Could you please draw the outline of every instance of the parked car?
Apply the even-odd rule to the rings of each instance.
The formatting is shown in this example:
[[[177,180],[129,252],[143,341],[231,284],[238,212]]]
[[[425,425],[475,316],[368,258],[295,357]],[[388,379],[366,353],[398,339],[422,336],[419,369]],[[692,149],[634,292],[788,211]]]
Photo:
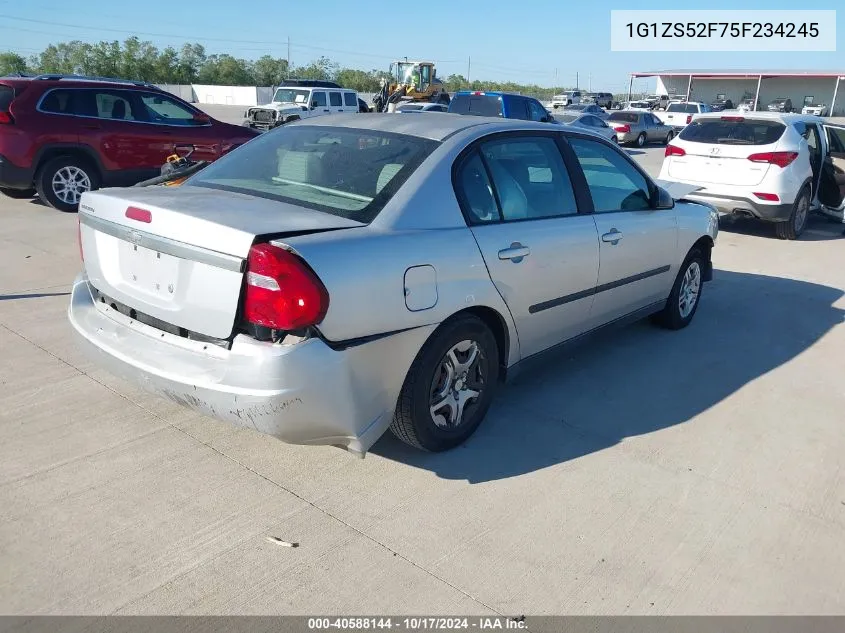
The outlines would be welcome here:
[[[554,109],[580,103],[582,96],[582,92],[578,90],[572,90],[559,95],[554,95],[552,99],[552,107]]]
[[[592,114],[587,114],[575,112],[570,112],[565,110],[560,114],[554,115],[558,123],[564,124],[586,129],[593,132],[614,143],[618,143],[617,134],[614,128],[609,125],[602,119]]]
[[[74,282],[68,315],[77,340],[106,368],[145,389],[209,415],[299,444],[332,444],[363,454],[389,427],[403,442],[430,451],[446,450],[465,442],[481,423],[501,382],[516,375],[524,362],[605,326],[650,315],[662,326],[677,330],[691,323],[712,270],[711,253],[719,229],[711,207],[674,199],[620,148],[578,128],[514,120],[458,117],[338,115],[293,123],[263,135],[192,176],[182,186],[107,190],[84,194],[79,231],[83,271]]]
[[[803,106],[802,110],[802,114],[807,115],[812,115],[822,117],[828,116],[828,109],[826,104],[814,104],[816,103]]]
[[[583,103],[579,104],[567,106],[562,110],[566,113],[575,113],[590,114],[603,119],[608,117],[608,115],[606,111],[596,104],[586,104]]]
[[[749,113],[730,115],[724,114],[701,114],[667,147],[659,178],[701,187],[690,198],[708,202],[724,214],[739,214],[775,223],[777,234],[781,239],[795,239],[804,232],[810,210],[817,210],[838,220],[842,219],[845,194],[845,126],[832,125],[815,116],[777,113]]]
[[[448,108],[448,113],[467,115],[522,119],[541,122],[555,122],[554,118],[544,106],[535,98],[503,92],[465,91],[458,91],[452,98]]]
[[[170,154],[192,152],[193,161],[212,161],[258,135],[255,131],[217,121],[185,101],[150,84],[113,79],[58,75],[40,75],[30,78],[0,79],[0,191],[13,198],[31,198],[37,193],[42,202],[61,211],[76,212],[81,193],[105,186],[127,186],[158,175]]]
[[[319,80],[297,80],[285,80],[275,91],[271,103],[248,108],[245,112],[243,125],[250,128],[266,131],[296,120],[346,112],[362,112],[361,101],[356,90],[343,88],[335,82]]]
[[[676,133],[680,131],[693,120],[696,115],[712,111],[710,105],[700,102],[684,102],[671,105],[667,107],[666,111],[658,115],[662,122],[667,125],[671,126]]]
[[[611,109],[613,104],[613,96],[611,93],[603,92],[590,92],[584,94],[581,99],[581,104],[593,103],[602,108]]]
[[[716,112],[720,112],[726,110],[732,110],[734,107],[732,100],[728,98],[719,98],[710,104],[711,111]]]
[[[756,99],[752,97],[750,98],[745,98],[741,100],[737,107],[740,112],[752,112],[756,110]]]
[[[624,104],[622,109],[632,110],[652,111],[651,105],[648,101],[642,100],[634,100],[636,101],[631,101]]]
[[[639,147],[643,147],[649,142],[660,142],[667,143],[671,141],[675,134],[673,128],[664,124],[652,112],[637,110],[625,110],[611,113],[607,120],[608,125],[614,129],[619,143],[624,144],[634,144]]]
[[[791,99],[787,98],[779,97],[768,104],[767,109],[770,112],[776,112],[789,113],[793,111]]]
[[[448,105],[440,103],[402,103],[396,107],[395,112],[401,113],[406,112],[448,112]]]
[[[667,106],[669,99],[669,95],[659,95],[655,94],[647,96],[645,100],[649,105],[651,110],[663,109]]]

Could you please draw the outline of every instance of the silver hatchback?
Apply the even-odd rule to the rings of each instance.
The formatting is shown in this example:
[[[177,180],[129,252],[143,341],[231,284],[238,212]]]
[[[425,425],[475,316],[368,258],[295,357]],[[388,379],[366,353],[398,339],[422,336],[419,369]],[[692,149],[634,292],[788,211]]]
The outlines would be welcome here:
[[[697,311],[704,282],[711,278],[711,252],[717,233],[717,218],[706,205],[674,200],[613,143],[568,126],[444,114],[436,117],[336,115],[290,124],[258,137],[192,176],[182,186],[109,189],[84,194],[79,214],[83,269],[73,287],[68,316],[78,339],[103,366],[137,385],[206,414],[295,443],[339,445],[362,455],[389,428],[406,443],[432,452],[452,448],[467,439],[481,423],[501,382],[513,376],[525,361],[611,323],[648,316],[669,329],[685,328]]]

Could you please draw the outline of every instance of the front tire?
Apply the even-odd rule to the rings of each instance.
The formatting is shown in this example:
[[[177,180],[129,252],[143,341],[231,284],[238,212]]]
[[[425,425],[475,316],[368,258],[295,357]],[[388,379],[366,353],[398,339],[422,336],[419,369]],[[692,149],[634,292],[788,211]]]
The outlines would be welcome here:
[[[475,316],[464,315],[442,324],[421,349],[408,372],[399,397],[390,430],[402,441],[416,448],[432,452],[441,452],[458,446],[473,434],[487,413],[498,383],[499,351],[494,335],[486,324]]]
[[[809,187],[805,186],[799,193],[793,205],[792,211],[788,220],[776,223],[776,231],[778,238],[786,240],[793,240],[798,238],[805,231],[809,216],[810,194]]]
[[[97,189],[100,183],[98,171],[86,159],[75,156],[61,156],[50,160],[40,169],[36,177],[36,189],[41,200],[54,209],[65,212],[76,212],[82,193]]]
[[[0,187],[0,192],[6,196],[13,199],[30,199],[36,196],[36,191],[34,188],[26,189],[15,189]]]
[[[696,247],[691,250],[680,269],[669,297],[664,308],[652,317],[652,321],[656,324],[667,329],[674,330],[682,329],[689,325],[695,314],[699,305],[703,288],[703,275],[705,263],[704,257],[700,249]]]

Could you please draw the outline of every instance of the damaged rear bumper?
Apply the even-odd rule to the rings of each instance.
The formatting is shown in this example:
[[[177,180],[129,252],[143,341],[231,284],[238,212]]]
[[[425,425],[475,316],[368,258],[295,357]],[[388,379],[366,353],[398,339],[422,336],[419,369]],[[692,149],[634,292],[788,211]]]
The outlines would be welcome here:
[[[421,328],[337,351],[318,338],[298,339],[285,345],[263,342],[238,334],[229,349],[177,336],[135,321],[93,298],[86,276],[80,275],[74,282],[68,316],[80,344],[99,366],[139,387],[204,414],[264,433],[292,444],[338,445],[362,454],[388,429],[404,378],[416,354],[434,326]]]

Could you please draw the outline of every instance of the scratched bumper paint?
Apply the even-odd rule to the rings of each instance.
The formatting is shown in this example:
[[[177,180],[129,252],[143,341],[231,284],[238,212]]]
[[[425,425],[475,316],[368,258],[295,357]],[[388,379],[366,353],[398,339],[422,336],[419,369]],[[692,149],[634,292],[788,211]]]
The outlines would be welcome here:
[[[341,445],[364,453],[389,426],[402,383],[415,355],[434,327],[423,328],[337,352],[315,337],[288,345],[260,342],[243,335],[236,336],[230,350],[168,334],[132,320],[93,299],[86,278],[80,275],[74,283],[68,317],[82,346],[99,366],[143,389],[201,413],[264,433],[289,443]]]

